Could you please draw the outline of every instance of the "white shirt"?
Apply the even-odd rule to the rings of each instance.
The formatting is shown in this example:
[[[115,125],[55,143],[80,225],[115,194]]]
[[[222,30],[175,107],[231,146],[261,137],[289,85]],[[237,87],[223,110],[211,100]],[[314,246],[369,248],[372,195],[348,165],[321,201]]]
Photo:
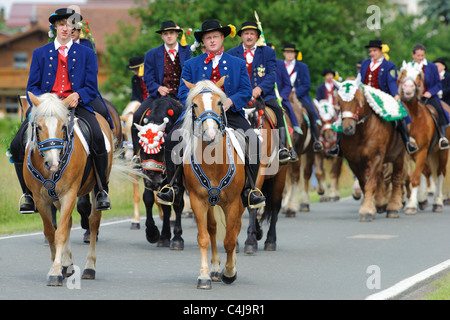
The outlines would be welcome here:
[[[418,70],[422,70],[423,66],[427,66],[428,63],[427,62],[426,58],[425,58],[419,63],[413,61],[414,65],[414,67],[418,69]]]
[[[291,76],[291,72],[295,69],[295,59],[290,62],[289,63],[285,61],[285,64],[288,75],[290,75],[290,77],[291,85],[293,86],[296,80],[297,74],[297,72],[293,72]]]
[[[333,82],[329,83],[330,82],[325,81],[325,86],[327,91],[334,90],[334,84]]]
[[[169,53],[170,48],[164,43],[164,45],[165,49],[172,61],[174,61],[179,48],[178,43],[179,42],[177,42],[175,47],[173,49],[177,50],[173,53],[175,54]]]
[[[72,44],[73,44],[73,40],[72,39],[66,44],[65,45],[66,47],[64,51],[65,51],[65,55],[66,57],[68,53]],[[55,50],[58,51],[59,51],[59,47],[63,45],[59,43],[57,39],[54,40]]]
[[[257,46],[256,45],[251,48],[251,55],[249,52],[246,54],[245,55],[245,51],[248,49],[243,45],[244,54],[246,59],[246,61],[249,65],[250,64],[254,61],[253,60],[255,52]]]
[[[369,67],[370,67],[370,70],[373,71],[378,68],[380,64],[384,61],[384,57],[381,58],[377,60],[372,59],[372,60]]]
[[[212,63],[213,63],[212,65],[213,69],[217,66],[219,62],[223,55],[223,53],[220,55],[213,56],[215,57],[211,59]]]

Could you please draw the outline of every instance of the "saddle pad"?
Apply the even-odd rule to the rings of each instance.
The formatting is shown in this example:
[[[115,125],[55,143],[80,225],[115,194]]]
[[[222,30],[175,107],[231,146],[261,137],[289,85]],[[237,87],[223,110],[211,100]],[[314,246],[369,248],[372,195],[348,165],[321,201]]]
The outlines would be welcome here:
[[[402,118],[407,116],[407,112],[401,102],[396,100],[390,95],[380,90],[364,84],[361,84],[362,90],[367,101],[369,105],[378,116],[382,117],[386,121],[394,121]]]
[[[74,129],[75,132],[79,138],[88,156],[90,154],[90,150],[89,145],[78,124],[78,118],[75,118],[75,122]],[[111,150],[111,145],[109,142],[109,140],[104,132],[102,131],[105,143],[105,147],[107,152],[110,152]]]
[[[233,146],[243,163],[245,163],[245,154],[244,152],[246,144],[245,137],[241,132],[228,127],[225,128],[225,129],[228,135],[229,136]]]

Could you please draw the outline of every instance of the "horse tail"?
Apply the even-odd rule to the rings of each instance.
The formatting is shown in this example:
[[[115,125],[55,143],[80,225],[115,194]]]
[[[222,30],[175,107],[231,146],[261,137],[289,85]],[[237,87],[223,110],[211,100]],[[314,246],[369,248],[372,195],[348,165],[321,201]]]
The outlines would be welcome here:
[[[218,205],[215,205],[213,211],[214,209],[214,217],[216,221],[216,241],[219,242],[223,242],[225,238],[226,232],[226,221],[224,212],[222,208]]]
[[[108,180],[113,183],[118,182],[125,180],[129,181],[133,183],[138,183],[137,178],[146,178],[146,177],[142,170],[134,167],[131,162],[126,159],[124,155],[125,151],[124,147],[119,147],[114,149],[113,157],[110,175]]]

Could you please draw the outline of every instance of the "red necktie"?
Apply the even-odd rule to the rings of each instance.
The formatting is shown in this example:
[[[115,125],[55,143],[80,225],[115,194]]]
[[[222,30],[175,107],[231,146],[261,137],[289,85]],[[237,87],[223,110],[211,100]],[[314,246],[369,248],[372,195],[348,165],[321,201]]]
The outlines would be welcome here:
[[[170,53],[168,54],[172,54],[174,58],[176,55],[176,49],[171,49],[167,51]]]
[[[60,54],[64,57],[66,57],[65,48],[66,50],[67,46],[60,46],[59,49],[58,48]]]
[[[206,59],[205,60],[205,64],[208,64],[214,57],[222,54],[224,50],[224,49],[223,45],[218,51],[213,53],[214,52],[209,52],[209,53],[207,52],[208,55]]]
[[[245,58],[249,52],[253,58],[254,56],[253,52],[252,54],[252,49],[246,49],[244,53]]]

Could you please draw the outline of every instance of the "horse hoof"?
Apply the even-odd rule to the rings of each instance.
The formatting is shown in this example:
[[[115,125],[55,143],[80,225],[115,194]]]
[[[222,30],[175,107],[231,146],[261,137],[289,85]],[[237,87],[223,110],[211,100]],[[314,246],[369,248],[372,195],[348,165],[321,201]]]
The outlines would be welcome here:
[[[50,276],[48,277],[47,286],[62,286],[63,284],[63,276],[57,275],[59,276]]]
[[[184,240],[172,240],[170,247],[171,250],[180,250],[178,251],[184,250]]]
[[[450,199],[445,199],[443,203],[445,204],[443,205],[450,205]]]
[[[157,227],[155,226],[154,226],[150,228],[148,226],[146,229],[146,237],[147,241],[151,243],[155,243],[159,240],[160,236],[160,233]]]
[[[221,276],[219,272],[215,271],[216,272],[210,272],[211,281],[216,282],[220,282],[221,280]]]
[[[303,212],[309,212],[310,210],[309,204],[300,204],[300,211]]]
[[[420,210],[425,210],[428,206],[428,200],[424,200],[426,201],[419,202],[419,206]]]
[[[290,209],[287,209],[285,213],[286,217],[294,217],[296,216],[296,212]]]
[[[371,214],[360,214],[359,217],[359,221],[362,222],[371,222],[373,220],[374,216]]]
[[[140,223],[132,222],[130,228],[132,230],[140,230]]]
[[[433,203],[433,207],[432,212],[441,212],[443,211],[443,207],[442,205],[434,204]]]
[[[411,208],[406,208],[405,210],[405,214],[410,215],[415,215],[417,212],[417,208],[409,207]]]
[[[399,218],[399,212],[396,210],[388,210],[387,213],[386,218]]]
[[[272,242],[266,242],[264,246],[264,250],[267,251],[276,251],[276,243]]]
[[[340,200],[340,197],[338,196],[334,196],[336,197],[330,197],[326,200],[329,202],[336,202]]]
[[[92,269],[84,269],[82,276],[82,279],[87,279],[94,280],[95,278],[96,271]]]
[[[327,202],[328,198],[327,200],[327,197],[324,195],[320,197],[319,201],[322,202]]]
[[[245,244],[244,249],[244,253],[247,254],[256,254],[258,249],[258,248],[257,244]]]
[[[224,274],[223,270],[221,274],[220,274],[222,282],[226,284],[230,284],[234,282],[237,278],[237,272],[235,272],[234,276],[230,277],[228,277]]]
[[[206,290],[212,289],[212,283],[211,279],[198,279],[197,288],[198,289],[208,289]]]
[[[75,271],[73,267],[73,264],[69,266],[63,266],[62,269],[62,273],[63,277],[67,278],[71,276],[75,273]]]
[[[170,247],[170,240],[168,239],[160,239],[157,243],[157,247]]]
[[[376,209],[377,213],[381,214],[382,213],[386,212],[387,206],[388,205],[384,205],[382,206],[377,206]]]
[[[352,194],[353,199],[356,200],[360,200],[361,198],[361,194]]]

